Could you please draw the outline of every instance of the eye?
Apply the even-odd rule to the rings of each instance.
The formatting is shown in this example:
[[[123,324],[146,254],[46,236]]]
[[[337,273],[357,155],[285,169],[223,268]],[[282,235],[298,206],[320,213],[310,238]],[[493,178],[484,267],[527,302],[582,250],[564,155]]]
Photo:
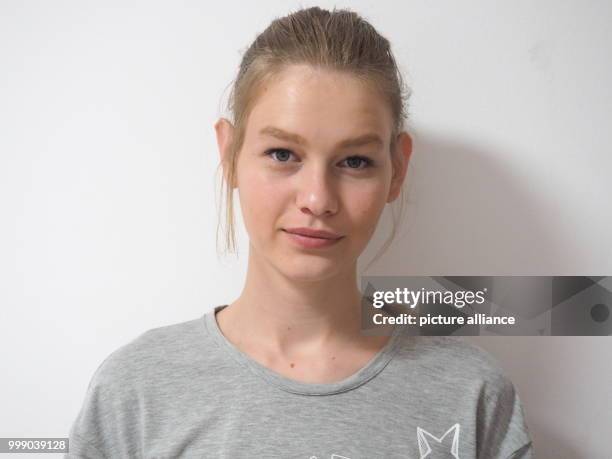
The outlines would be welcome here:
[[[353,155],[346,158],[346,159],[342,161],[348,163],[348,169],[358,170],[362,170],[374,166],[374,161],[369,158],[362,156],[357,155]],[[280,163],[288,163],[291,155],[293,155],[293,152],[289,150],[281,148],[274,148],[267,150],[264,154],[273,158],[274,161]]]
[[[349,165],[349,169],[365,169],[372,166],[373,162],[373,161],[366,157],[360,156],[350,156],[345,160]],[[361,164],[363,164],[363,167],[358,167]],[[357,167],[353,167],[353,166],[357,166]]]
[[[284,159],[277,159],[274,161],[279,162],[287,162],[289,156],[293,154],[292,152],[286,149],[273,148],[266,151],[265,153],[267,156],[271,156],[273,158],[277,153],[281,153],[276,157],[282,158]]]

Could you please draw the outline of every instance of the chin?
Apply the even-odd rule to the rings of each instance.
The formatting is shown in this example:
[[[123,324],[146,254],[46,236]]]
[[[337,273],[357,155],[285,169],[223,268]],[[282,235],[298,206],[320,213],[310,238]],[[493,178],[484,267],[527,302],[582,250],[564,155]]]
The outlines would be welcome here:
[[[279,269],[286,277],[304,282],[310,281],[311,282],[322,281],[337,276],[341,271],[344,265],[335,260],[325,259],[316,259],[313,257],[306,257],[293,256],[284,260],[281,264],[277,265]]]

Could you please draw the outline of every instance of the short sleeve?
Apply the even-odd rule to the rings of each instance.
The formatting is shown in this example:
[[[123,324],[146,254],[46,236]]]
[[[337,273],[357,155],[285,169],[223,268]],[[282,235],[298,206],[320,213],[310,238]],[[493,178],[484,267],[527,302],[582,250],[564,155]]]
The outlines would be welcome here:
[[[122,457],[132,457],[139,453],[138,434],[139,424],[138,414],[139,410],[137,392],[126,368],[121,362],[119,352],[115,351],[104,360],[94,373],[87,388],[82,405],[69,433],[69,451],[63,458],[87,458],[96,459]]]
[[[477,424],[478,448],[478,459],[534,459],[534,451],[529,431],[525,419],[525,413],[519,396],[514,385],[503,373],[498,373],[483,389],[479,403]]]

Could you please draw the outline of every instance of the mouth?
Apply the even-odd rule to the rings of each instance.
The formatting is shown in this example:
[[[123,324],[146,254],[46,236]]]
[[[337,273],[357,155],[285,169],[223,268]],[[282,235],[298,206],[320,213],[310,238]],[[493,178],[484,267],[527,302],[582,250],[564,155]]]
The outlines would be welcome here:
[[[334,240],[340,239],[345,236],[328,231],[324,230],[319,230],[308,228],[283,228],[282,230],[287,233],[313,239]]]
[[[330,247],[336,244],[345,237],[343,236],[329,237],[323,237],[306,235],[290,231],[283,229],[282,231],[288,236],[292,243],[299,247],[303,249],[318,249],[323,248]]]

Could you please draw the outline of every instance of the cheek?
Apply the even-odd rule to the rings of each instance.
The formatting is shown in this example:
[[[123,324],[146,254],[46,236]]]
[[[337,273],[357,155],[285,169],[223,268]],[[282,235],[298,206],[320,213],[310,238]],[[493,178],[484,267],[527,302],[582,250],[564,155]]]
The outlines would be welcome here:
[[[288,195],[280,182],[273,182],[264,173],[256,171],[249,171],[239,175],[239,191],[241,209],[244,222],[247,229],[251,237],[255,238],[263,232],[274,232],[276,229],[277,220],[283,206],[283,197]]]
[[[374,183],[363,184],[350,190],[347,190],[348,194],[344,200],[344,206],[350,220],[354,222],[355,226],[367,233],[371,232],[372,228],[376,226],[378,219],[384,208],[386,201],[386,188],[383,183]]]

